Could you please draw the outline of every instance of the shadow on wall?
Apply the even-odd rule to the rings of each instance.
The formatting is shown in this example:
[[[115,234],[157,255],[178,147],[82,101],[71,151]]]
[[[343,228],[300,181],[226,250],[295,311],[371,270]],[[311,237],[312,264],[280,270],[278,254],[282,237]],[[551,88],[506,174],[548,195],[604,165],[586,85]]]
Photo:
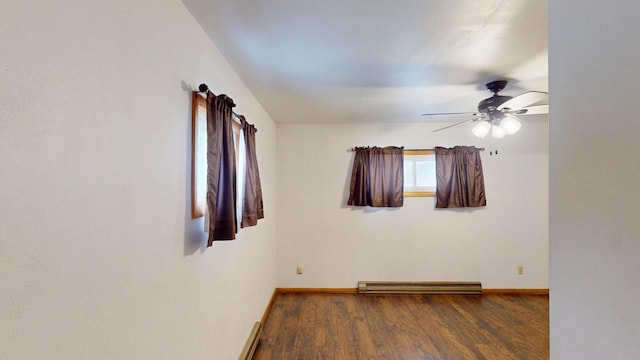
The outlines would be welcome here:
[[[202,217],[195,219],[191,218],[191,172],[192,130],[192,95],[193,87],[182,80],[181,86],[189,100],[189,104],[185,120],[188,123],[185,140],[185,171],[184,178],[188,180],[185,183],[185,199],[187,199],[184,213],[185,217],[184,236],[184,247],[183,256],[188,256],[194,254],[199,250],[202,254],[206,249],[206,244],[207,236],[203,229],[204,227],[204,218]]]
[[[436,208],[435,205],[435,200],[434,203],[434,210],[439,211],[455,212],[460,213],[469,213],[478,212],[486,210],[486,206],[482,207],[473,207],[453,208]]]
[[[345,182],[342,201],[340,205],[340,208],[351,208],[353,209],[354,207],[347,205],[348,203],[350,192],[350,185],[354,159],[355,157],[354,153],[352,149],[348,149],[347,151],[353,155],[350,155],[350,160],[346,176],[345,177]]]

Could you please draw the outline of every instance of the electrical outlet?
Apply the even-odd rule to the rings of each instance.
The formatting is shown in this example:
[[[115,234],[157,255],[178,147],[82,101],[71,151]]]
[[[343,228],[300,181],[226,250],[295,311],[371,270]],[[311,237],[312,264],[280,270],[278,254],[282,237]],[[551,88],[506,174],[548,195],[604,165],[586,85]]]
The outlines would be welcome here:
[[[524,267],[521,265],[517,267],[517,274],[519,275],[523,275],[524,273]]]
[[[297,265],[296,273],[299,275],[303,274],[303,267],[301,265]]]

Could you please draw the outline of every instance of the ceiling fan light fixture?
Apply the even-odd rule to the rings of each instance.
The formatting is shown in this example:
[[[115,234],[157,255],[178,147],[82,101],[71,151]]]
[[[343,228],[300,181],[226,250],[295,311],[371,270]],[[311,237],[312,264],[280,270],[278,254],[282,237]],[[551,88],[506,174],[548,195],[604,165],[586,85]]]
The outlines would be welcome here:
[[[486,121],[482,121],[473,127],[472,131],[474,135],[480,138],[484,138],[490,131],[492,127],[490,123]]]
[[[500,123],[500,126],[503,128],[506,135],[511,135],[517,132],[521,128],[521,124],[517,119],[517,118],[511,115],[507,114],[504,118]]]
[[[504,128],[500,125],[493,125],[491,128],[492,137],[497,138],[503,138],[506,134],[506,132]]]

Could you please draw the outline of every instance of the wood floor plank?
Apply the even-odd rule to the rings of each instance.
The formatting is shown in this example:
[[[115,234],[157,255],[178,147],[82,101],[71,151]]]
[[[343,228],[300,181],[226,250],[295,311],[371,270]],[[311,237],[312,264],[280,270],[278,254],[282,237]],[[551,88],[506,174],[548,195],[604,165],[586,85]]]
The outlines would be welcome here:
[[[486,303],[490,304],[489,308],[493,316],[484,316],[487,326],[491,326],[500,332],[500,336],[508,338],[510,341],[504,345],[511,348],[512,352],[523,351],[520,349],[528,349],[528,359],[549,359],[549,328],[548,297],[544,295],[536,299],[536,296],[517,297],[517,295],[506,297],[498,296],[486,298]],[[539,307],[541,303],[545,304],[544,307]],[[519,321],[524,318],[527,321]]]
[[[333,313],[331,307],[331,296],[316,296],[317,306],[317,311],[316,326],[323,330],[321,331],[316,331],[314,335],[314,347],[319,348],[334,348],[336,343],[335,338],[335,331],[333,327]]]
[[[398,359],[411,359],[417,356],[421,359],[427,359],[432,358],[432,355],[437,352],[415,318],[404,304],[402,296],[387,295],[382,298],[382,301],[387,303],[382,306],[383,314],[386,319],[395,319],[392,323],[387,320],[388,330],[391,335],[391,340],[395,354]]]
[[[253,358],[255,360],[275,358],[272,353],[276,345],[277,338],[279,334],[279,328],[281,327],[284,316],[284,305],[281,297],[276,297],[267,316],[267,321],[263,324],[263,328],[257,348]]]
[[[463,338],[469,330],[465,322],[460,323],[460,320],[456,313],[451,309],[452,298],[448,295],[443,295],[439,296],[422,297],[422,301],[406,298],[406,304],[413,312],[418,321],[422,326],[427,336],[436,346],[442,359],[481,359],[484,357],[474,354],[474,348],[465,343]]]
[[[265,323],[254,359],[332,359],[400,360],[405,359],[522,359],[541,360],[549,358],[548,295],[513,295],[495,294],[478,296],[458,295],[381,295],[288,293],[277,295]]]
[[[368,296],[360,298],[364,305],[367,319],[367,323],[377,355],[377,359],[383,360],[396,360],[397,358],[395,354],[393,339],[389,336],[389,324],[387,324],[387,320],[380,310],[385,305],[381,305],[382,297],[378,296]]]
[[[428,344],[431,358],[436,359],[442,359],[451,358],[450,349],[454,348],[457,344],[455,338],[446,327],[446,324],[441,323],[433,309],[433,297],[401,297],[403,302],[403,306],[412,316],[424,334],[424,341]]]
[[[367,334],[359,334],[355,322],[362,322],[357,319],[362,317],[356,313],[355,303],[356,297],[351,294],[346,296],[333,296],[334,299],[332,303],[334,333],[335,335],[334,342],[336,346],[336,359],[354,359],[358,358],[356,346],[366,349],[370,339],[366,339]]]
[[[358,359],[376,359],[377,355],[373,341],[366,318],[366,313],[362,303],[356,296],[349,296],[350,301],[347,302],[347,311],[351,316],[352,330],[354,333],[354,342],[353,346]]]

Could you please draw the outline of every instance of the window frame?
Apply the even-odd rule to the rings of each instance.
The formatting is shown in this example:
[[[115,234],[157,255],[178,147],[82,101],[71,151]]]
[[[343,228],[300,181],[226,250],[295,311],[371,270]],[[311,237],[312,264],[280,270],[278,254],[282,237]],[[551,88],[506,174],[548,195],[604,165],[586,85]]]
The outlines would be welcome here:
[[[429,155],[435,155],[435,150],[431,149],[405,149],[403,152],[403,156],[408,156]],[[436,191],[403,191],[403,197],[436,197]]]
[[[207,97],[198,91],[192,91],[192,139],[191,174],[191,218],[196,219],[204,216],[206,204],[206,180],[207,132],[206,126],[207,118]],[[233,114],[232,117],[232,123],[236,169],[240,168],[240,137],[242,133],[242,125],[239,118]],[[198,162],[205,160],[204,174],[200,174]],[[199,180],[205,182],[204,192],[198,191]],[[236,174],[237,181],[244,181],[244,174]]]
[[[191,218],[194,219],[204,216],[206,204],[206,190],[202,193],[198,191],[199,180],[202,181],[203,177],[206,184],[206,174],[202,174],[198,163],[204,160],[206,173],[206,154],[207,149],[206,138],[207,105],[206,98],[196,91],[192,91],[192,141],[191,174]],[[204,123],[204,133],[201,131]]]

